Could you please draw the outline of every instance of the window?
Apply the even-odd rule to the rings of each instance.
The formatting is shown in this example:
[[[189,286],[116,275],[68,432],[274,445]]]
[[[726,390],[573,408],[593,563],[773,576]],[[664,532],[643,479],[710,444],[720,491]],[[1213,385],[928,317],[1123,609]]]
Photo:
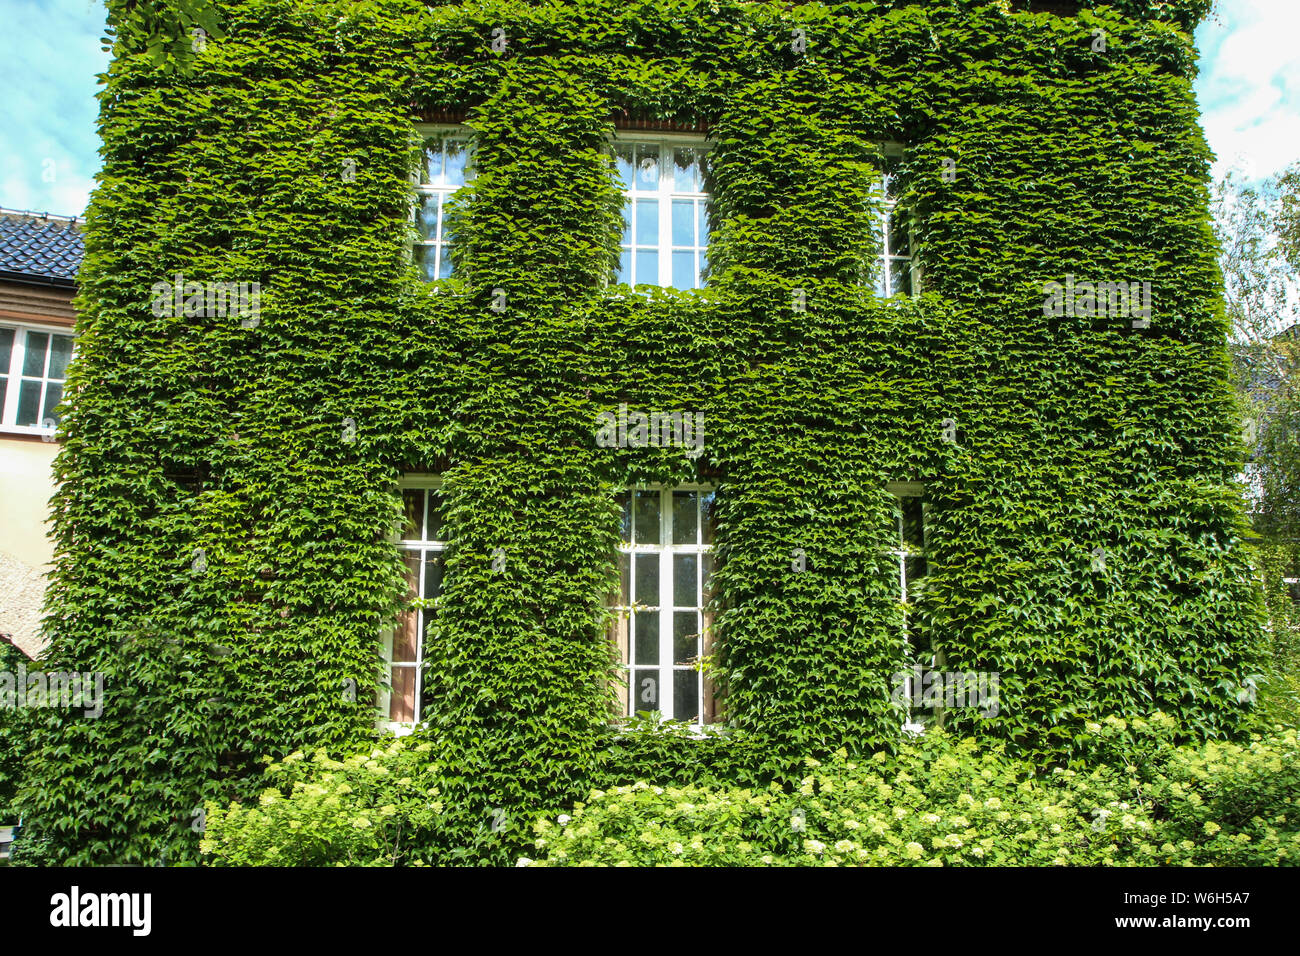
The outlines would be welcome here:
[[[442,539],[442,500],[436,479],[406,479],[402,492],[404,518],[399,545],[404,561],[409,601],[431,602],[441,594],[445,543]],[[391,690],[381,702],[381,710],[390,724],[405,725],[417,723],[423,719],[425,692],[423,682],[428,630],[434,613],[431,608],[418,605],[400,615],[396,626],[384,636],[385,659],[388,664]]]
[[[69,333],[26,327],[0,326],[0,424],[8,430],[35,434],[48,433],[57,423],[56,407],[62,399],[67,367],[73,351],[73,336]]]
[[[644,284],[681,289],[703,288],[707,266],[708,224],[704,183],[707,151],[702,141],[677,138],[617,140],[614,147],[617,169],[625,201],[624,210],[625,227],[621,241],[621,256],[617,281],[631,285]]]
[[[625,678],[618,692],[624,716],[657,711],[667,718],[701,724],[713,722],[713,690],[697,664],[711,651],[710,616],[705,609],[711,599],[713,491],[699,486],[639,488],[620,495],[623,513],[619,560],[620,584],[614,633]]]
[[[917,482],[890,483],[887,490],[895,497],[895,512],[894,547],[888,552],[896,561],[899,599],[904,608],[903,639],[910,665],[919,664],[928,669],[935,665],[934,650],[926,634],[915,626],[913,614],[916,596],[928,569],[926,557],[926,509],[923,484]],[[911,730],[920,729],[920,708],[910,707],[907,728]],[[907,700],[915,700],[909,676],[906,690]]]
[[[448,250],[452,237],[447,227],[447,202],[473,176],[469,145],[464,133],[444,131],[427,133],[424,140],[414,216],[418,235],[413,255],[425,281],[448,278],[453,270]]]
[[[877,187],[882,203],[878,224],[881,247],[876,273],[876,295],[883,298],[901,294],[911,297],[920,286],[917,267],[912,254],[913,237],[909,228],[897,212],[899,189],[897,174],[901,159],[901,147],[888,143],[885,148],[885,165],[882,178]]]

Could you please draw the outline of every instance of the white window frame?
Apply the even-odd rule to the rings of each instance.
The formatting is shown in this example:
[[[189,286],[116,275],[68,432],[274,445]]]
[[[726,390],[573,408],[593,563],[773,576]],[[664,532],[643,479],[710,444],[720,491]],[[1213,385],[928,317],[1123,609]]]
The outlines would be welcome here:
[[[392,659],[396,625],[385,626],[382,636],[382,656],[384,661],[386,682],[379,696],[378,727],[401,735],[408,734],[424,721],[423,706],[425,646],[424,636],[433,610],[421,608],[416,614],[416,633],[417,639],[415,661],[395,663]],[[445,553],[447,545],[445,537],[440,540],[427,538],[428,508],[423,513],[420,537],[411,539],[403,538],[404,525],[394,533],[392,540],[404,557],[406,553],[414,552],[420,555],[419,571],[416,585],[417,597],[426,600],[424,565],[427,552]],[[415,673],[414,716],[413,721],[396,721],[391,718],[393,676],[396,668],[413,669]],[[439,491],[443,485],[440,476],[413,475],[400,478],[398,485],[399,498],[407,490]]]
[[[615,603],[613,610],[617,616],[615,642],[621,632],[627,643],[626,662],[619,667],[624,679],[625,712],[620,719],[628,719],[641,712],[636,707],[636,696],[641,693],[640,680],[633,677],[638,671],[656,670],[658,706],[651,708],[670,719],[683,720],[673,712],[676,671],[695,671],[698,713],[688,723],[697,730],[707,725],[705,718],[713,704],[711,684],[697,665],[677,665],[673,659],[674,614],[692,611],[690,607],[674,605],[673,556],[685,554],[696,555],[697,633],[697,664],[711,644],[710,624],[706,612],[705,555],[713,555],[714,545],[704,543],[705,518],[704,495],[717,492],[713,485],[695,483],[673,484],[652,483],[620,489],[620,493],[629,493],[632,503],[630,512],[631,536],[635,539],[637,492],[658,492],[660,496],[660,544],[630,544],[621,540],[618,548],[620,564],[628,554],[628,604]],[[659,601],[658,608],[659,653],[657,665],[639,665],[635,663],[635,610],[651,606],[635,604],[635,568],[637,555],[658,555]],[[672,494],[677,491],[696,491],[696,542],[692,544],[672,544]]]
[[[698,277],[707,261],[710,235],[712,231],[708,213],[709,194],[705,191],[702,170],[700,190],[680,190],[676,188],[674,162],[664,162],[665,150],[670,158],[673,148],[694,148],[706,155],[712,150],[705,137],[695,134],[671,133],[644,133],[637,131],[620,131],[615,134],[610,147],[632,145],[635,166],[635,147],[655,146],[659,151],[660,172],[658,190],[637,189],[634,170],[631,189],[622,189],[622,183],[616,181],[624,202],[624,216],[627,223],[629,242],[625,247],[620,238],[620,255],[629,251],[629,275],[621,277],[619,281],[630,286],[647,285],[672,289],[672,257],[674,249],[672,234],[672,205],[674,199],[688,199],[704,203],[706,235],[696,235],[694,244],[691,248],[695,255],[695,272]],[[636,276],[636,218],[637,200],[658,199],[659,240],[657,245],[658,273],[656,281],[647,281],[644,277]],[[705,289],[703,281],[690,289]],[[698,233],[698,216],[695,227]]]
[[[892,177],[883,171],[875,186],[881,201],[878,216],[878,224],[881,234],[881,250],[876,260],[878,271],[875,277],[877,298],[892,298],[890,291],[893,285],[894,260],[901,259],[906,261],[910,279],[911,289],[910,298],[916,299],[920,295],[922,276],[917,253],[915,232],[909,228],[908,233],[909,254],[905,256],[895,255],[891,247],[891,227],[898,203],[897,198],[890,195]],[[883,157],[887,159],[900,159],[906,154],[903,144],[892,142],[881,143]]]
[[[439,184],[425,184],[420,181],[423,177],[424,145],[429,138],[441,138],[463,143],[466,149],[465,186],[475,178],[474,153],[468,128],[462,125],[448,124],[420,124],[415,127],[416,145],[420,155],[420,166],[412,177],[413,198],[409,218],[414,234],[411,245],[411,261],[416,262],[416,250],[420,248],[431,248],[435,250],[435,273],[440,272],[443,261],[448,253],[448,241],[444,238],[445,214],[438,224],[435,238],[431,240],[421,239],[418,223],[418,215],[426,197],[442,197],[444,204],[464,186],[451,187]],[[425,280],[433,286],[449,277]]]
[[[898,561],[899,600],[905,606],[902,642],[910,660],[913,654],[907,622],[909,589],[907,573],[907,558],[919,556],[928,559],[928,520],[929,504],[926,500],[924,482],[890,482],[885,489],[897,500],[897,515],[895,527],[895,538],[898,546],[886,551]],[[906,517],[903,502],[904,498],[919,498],[922,503],[921,525],[922,547],[920,552],[906,542]],[[910,705],[903,726],[904,731],[915,734],[923,732],[924,725],[914,720]],[[909,671],[904,684],[907,700],[911,701],[914,695],[913,678]],[[925,666],[931,668],[936,666],[935,656],[931,655],[929,661],[919,661]]]
[[[0,322],[0,328],[13,329],[15,332],[9,367],[0,371],[7,378],[6,395],[0,413],[0,432],[49,438],[56,430],[38,423],[34,425],[16,425],[21,383],[25,380],[32,381],[39,380],[34,376],[26,376],[22,374],[27,348],[28,333],[58,335],[74,339],[69,363],[76,354],[74,330],[67,327],[44,324],[17,322],[6,319]],[[54,349],[48,349],[42,371],[40,404],[43,408],[49,384],[53,383],[63,385],[66,399],[66,379],[52,379],[48,377],[49,363]]]

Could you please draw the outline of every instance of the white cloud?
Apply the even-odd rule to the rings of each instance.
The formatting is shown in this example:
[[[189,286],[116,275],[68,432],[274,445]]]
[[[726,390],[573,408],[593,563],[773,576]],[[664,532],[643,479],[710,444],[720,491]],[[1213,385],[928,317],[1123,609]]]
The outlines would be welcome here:
[[[1300,160],[1300,58],[1295,51],[1295,38],[1300,32],[1300,5],[1293,0],[1220,0],[1216,12],[1197,30],[1197,40],[1204,56],[1196,86],[1208,142],[1217,155],[1216,176],[1232,164],[1240,166],[1262,179]]]

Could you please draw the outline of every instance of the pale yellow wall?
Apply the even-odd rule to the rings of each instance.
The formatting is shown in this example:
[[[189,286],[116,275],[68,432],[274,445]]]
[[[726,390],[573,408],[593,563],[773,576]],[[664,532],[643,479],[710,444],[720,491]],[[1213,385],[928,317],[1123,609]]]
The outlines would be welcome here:
[[[0,633],[11,635],[15,643],[28,654],[34,654],[41,648],[38,632],[40,610],[45,586],[45,573],[52,557],[53,545],[47,537],[50,498],[55,490],[51,468],[59,446],[54,442],[13,438],[0,433]]]

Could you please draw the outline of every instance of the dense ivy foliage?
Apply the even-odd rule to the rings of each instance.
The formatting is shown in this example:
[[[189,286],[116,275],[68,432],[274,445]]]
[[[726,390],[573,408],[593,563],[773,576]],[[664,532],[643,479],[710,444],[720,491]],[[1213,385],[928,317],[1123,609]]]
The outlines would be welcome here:
[[[10,710],[0,707],[0,826],[9,826],[17,822],[17,817],[13,810],[13,802],[18,786],[25,756],[30,746],[30,730],[26,722],[27,714],[14,709]],[[18,675],[20,668],[34,667],[28,658],[4,637],[0,637],[0,674]]]
[[[1001,673],[1001,712],[990,721],[952,710],[949,723],[1046,760],[1077,755],[1086,717],[1167,711],[1194,737],[1228,736],[1249,713],[1233,688],[1251,671],[1259,614],[1233,476],[1241,459],[1204,189],[1209,153],[1196,123],[1190,31],[1206,3],[1131,0],[1066,17],[977,0],[791,6],[730,1],[418,4],[249,1],[222,5],[224,37],[195,52],[188,73],[167,72],[123,34],[102,97],[103,172],[88,217],[79,342],[57,468],[58,571],[50,594],[51,661],[108,673],[109,705],[99,721],[49,714],[21,797],[29,818],[69,862],[143,862],[197,858],[194,813],[204,800],[255,794],[258,755],[362,743],[374,719],[368,691],[382,679],[377,635],[401,605],[396,479],[405,470],[444,475],[448,571],[430,646],[431,722],[447,824],[479,860],[504,860],[529,841],[532,814],[579,796],[616,767],[693,778],[734,768],[756,778],[796,773],[803,755],[896,746],[902,717],[890,699],[891,675],[906,665],[889,481],[923,481],[931,508],[930,573],[911,619],[942,645],[949,669]],[[745,743],[612,740],[605,598],[613,585],[619,485],[693,480],[718,487],[718,634],[727,720]],[[605,146],[619,116],[708,125],[712,151],[712,275],[707,291],[638,293],[606,284],[617,261],[620,201]],[[426,288],[409,264],[413,124],[426,110],[465,114],[479,175],[456,202],[455,279]],[[928,292],[916,301],[878,301],[859,275],[874,253],[881,141],[904,143],[901,210],[917,236]],[[673,448],[605,449],[594,442],[595,415],[619,405],[704,412],[708,447],[697,462]],[[1119,320],[1043,317],[1043,283],[1066,278],[1152,283],[1150,328]],[[260,321],[156,315],[150,287],[174,278],[262,283]]]

